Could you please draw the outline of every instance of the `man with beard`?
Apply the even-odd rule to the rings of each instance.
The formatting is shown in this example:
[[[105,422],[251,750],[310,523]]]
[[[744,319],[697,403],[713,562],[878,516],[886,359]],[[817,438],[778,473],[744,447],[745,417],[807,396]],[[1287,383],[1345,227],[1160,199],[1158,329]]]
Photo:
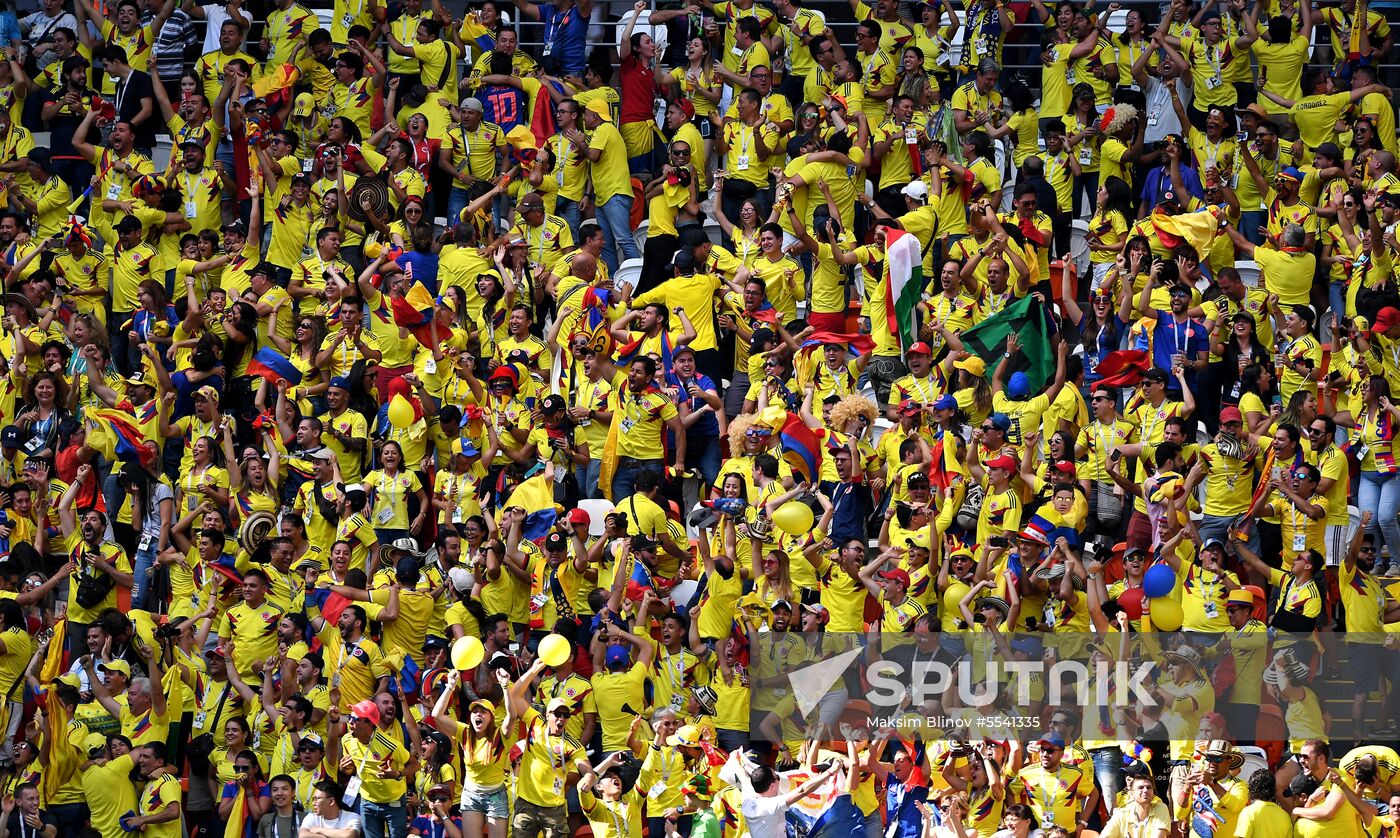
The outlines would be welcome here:
[[[341,762],[342,775],[348,779],[353,776],[360,781],[360,813],[367,826],[367,834],[405,836],[407,815],[404,801],[407,791],[405,778],[414,771],[417,761],[402,744],[384,733],[380,726],[383,716],[382,707],[372,700],[355,703],[350,709],[350,731],[340,740],[344,755]]]
[[[1083,813],[1093,811],[1097,796],[1092,780],[1085,773],[1084,767],[1063,763],[1063,757],[1066,744],[1063,736],[1055,731],[1042,736],[1036,744],[1038,761],[1023,767],[1009,785],[1008,794],[1018,799],[1029,800],[1037,821],[1044,826],[1061,826],[1073,834],[1083,826]]]
[[[61,77],[52,91],[44,90],[40,113],[50,132],[50,148],[54,161],[54,172],[68,183],[87,183],[93,173],[93,168],[75,148],[73,142],[77,128],[88,111],[88,104],[97,93],[88,86],[89,62],[81,56],[75,55],[64,59],[61,65]],[[83,139],[85,135],[79,131],[76,138]]]
[[[331,668],[340,678],[341,710],[345,711],[358,703],[368,700],[387,685],[390,673],[379,646],[364,633],[369,620],[362,606],[352,604],[346,607],[334,625],[319,616],[312,620],[312,627],[323,644],[323,654]]]
[[[57,548],[69,554],[70,559],[78,568],[68,587],[67,612],[68,634],[72,644],[77,645],[83,642],[89,624],[95,623],[103,610],[117,607],[117,587],[132,589],[134,582],[131,561],[121,547],[108,537],[108,522],[105,514],[94,509],[88,509],[79,515],[73,506],[77,494],[92,473],[91,465],[83,464],[78,467],[75,480],[70,483],[57,504],[63,542]],[[79,605],[80,590],[84,592],[83,599],[90,601],[97,594],[102,594],[91,606]],[[47,535],[41,537],[43,545],[36,545],[42,554],[47,548]]]
[[[166,179],[167,188],[179,191],[181,198],[181,214],[190,226],[190,231],[196,234],[219,229],[222,221],[221,203],[223,190],[227,185],[232,191],[233,185],[220,164],[216,170],[205,166],[209,145],[208,134],[201,128],[187,131],[178,142],[179,172],[172,170]],[[188,107],[188,103],[182,103],[182,109]]]
[[[1170,311],[1151,308],[1150,301],[1153,283],[1148,282],[1138,300],[1138,309],[1144,318],[1155,321],[1152,333],[1153,361],[1157,369],[1174,371],[1167,383],[1167,397],[1180,400],[1185,389],[1194,390],[1197,372],[1206,368],[1208,362],[1209,346],[1208,333],[1202,321],[1191,318],[1189,314],[1192,298],[1190,286],[1180,282],[1170,288]],[[1177,371],[1184,372],[1184,387],[1180,376]]]

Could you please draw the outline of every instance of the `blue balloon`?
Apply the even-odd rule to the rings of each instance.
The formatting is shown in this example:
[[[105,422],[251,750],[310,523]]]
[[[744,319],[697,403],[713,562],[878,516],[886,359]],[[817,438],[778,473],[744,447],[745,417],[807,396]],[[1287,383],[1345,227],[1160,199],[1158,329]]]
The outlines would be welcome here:
[[[1174,588],[1176,581],[1175,573],[1169,565],[1163,564],[1158,564],[1151,567],[1146,571],[1143,582],[1144,593],[1150,598],[1158,598],[1168,595]]]

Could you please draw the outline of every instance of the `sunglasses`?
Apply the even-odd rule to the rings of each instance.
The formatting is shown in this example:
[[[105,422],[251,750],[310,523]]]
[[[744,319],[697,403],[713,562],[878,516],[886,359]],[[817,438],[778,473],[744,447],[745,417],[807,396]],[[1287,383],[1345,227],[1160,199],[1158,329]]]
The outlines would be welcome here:
[[[672,149],[671,154],[675,156],[689,157],[691,155],[691,151],[688,149]]]
[[[571,710],[556,710],[551,713],[557,718],[563,719],[567,719],[571,717],[572,713]]]
[[[435,795],[428,798],[432,802],[446,802],[450,799],[446,796],[440,795]]]
[[[1221,763],[1225,760],[1223,756],[1215,756],[1207,755],[1204,759],[1206,763],[1217,764]]]
[[[1112,401],[1112,398],[1108,396],[1098,395],[1091,397],[1091,401],[1095,402],[1102,401]]]

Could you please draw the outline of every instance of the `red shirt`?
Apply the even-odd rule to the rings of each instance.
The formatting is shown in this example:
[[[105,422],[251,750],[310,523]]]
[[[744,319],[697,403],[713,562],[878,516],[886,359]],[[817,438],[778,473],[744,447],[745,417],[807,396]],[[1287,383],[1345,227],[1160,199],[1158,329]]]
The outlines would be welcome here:
[[[633,52],[621,63],[620,124],[651,121],[655,120],[654,101],[657,89],[654,71]]]
[[[428,138],[422,141],[416,141],[405,132],[400,132],[399,137],[408,141],[413,146],[413,158],[411,164],[425,180],[425,188],[431,192],[431,183],[432,171],[438,158],[442,140]]]
[[[74,509],[85,510],[91,508],[106,513],[105,499],[100,491],[96,471],[90,472],[85,483],[79,490],[74,503]],[[54,460],[54,469],[57,477],[66,483],[71,483],[76,477],[77,470],[82,461],[78,459],[79,446],[70,445],[56,453]]]

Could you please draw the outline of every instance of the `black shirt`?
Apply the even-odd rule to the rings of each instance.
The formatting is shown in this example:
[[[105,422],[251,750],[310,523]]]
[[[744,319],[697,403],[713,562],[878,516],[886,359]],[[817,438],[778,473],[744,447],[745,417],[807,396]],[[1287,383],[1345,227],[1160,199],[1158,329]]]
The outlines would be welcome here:
[[[7,821],[8,835],[12,838],[34,838],[42,834],[42,828],[52,825],[57,829],[57,821],[52,815],[41,809],[39,813],[39,818],[43,827],[37,830],[28,826],[22,819],[21,811],[16,807],[11,813]]]
[[[151,149],[155,146],[156,128],[159,118],[151,78],[148,74],[133,69],[126,80],[118,83],[115,93],[118,120],[129,122],[142,110],[142,99],[150,99],[152,108],[150,116],[140,125],[134,126],[135,134],[134,147],[142,149]]]

